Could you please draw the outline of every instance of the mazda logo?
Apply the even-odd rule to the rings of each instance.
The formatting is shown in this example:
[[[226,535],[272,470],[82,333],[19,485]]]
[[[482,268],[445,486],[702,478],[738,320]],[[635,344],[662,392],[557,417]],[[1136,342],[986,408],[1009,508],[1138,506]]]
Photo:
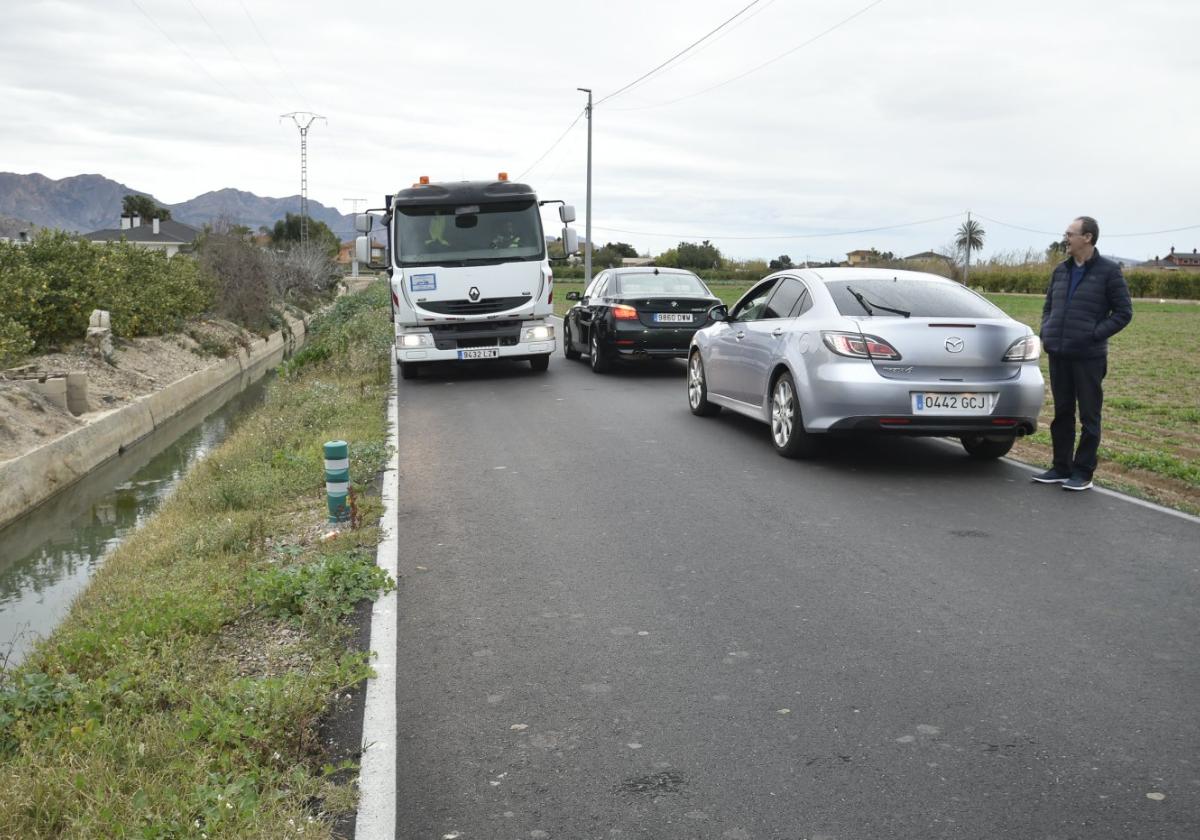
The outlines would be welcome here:
[[[473,286],[469,289],[468,296],[471,301],[478,301],[481,295],[480,291],[477,287]]]
[[[949,353],[958,353],[962,351],[965,345],[963,339],[958,337],[950,337],[946,339],[944,347]]]

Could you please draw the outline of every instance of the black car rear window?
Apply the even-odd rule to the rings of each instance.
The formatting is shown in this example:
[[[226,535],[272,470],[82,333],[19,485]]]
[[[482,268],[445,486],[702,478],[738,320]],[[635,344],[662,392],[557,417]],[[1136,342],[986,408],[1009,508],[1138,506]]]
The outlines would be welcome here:
[[[661,273],[657,274],[648,272],[617,275],[615,279],[616,287],[614,293],[626,295],[689,295],[710,296],[709,290],[697,276],[688,274]]]
[[[895,313],[879,310],[875,306],[904,310],[916,317],[1005,318],[1003,311],[975,293],[956,283],[897,277],[893,278],[866,278],[834,281],[825,283],[840,313],[844,315],[868,315],[867,311],[850,290],[858,292],[876,315],[883,317],[898,317]]]

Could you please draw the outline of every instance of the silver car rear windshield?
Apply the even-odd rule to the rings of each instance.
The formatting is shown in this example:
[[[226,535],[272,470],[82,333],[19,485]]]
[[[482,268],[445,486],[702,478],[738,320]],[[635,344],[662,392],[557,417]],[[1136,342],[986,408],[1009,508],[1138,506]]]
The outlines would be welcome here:
[[[865,316],[869,313],[849,289],[859,293],[868,307],[885,307],[907,311],[914,317],[979,318],[991,319],[1007,317],[1004,312],[977,294],[957,284],[909,278],[863,278],[829,282],[826,285],[840,313],[849,316]],[[893,313],[875,309],[875,315],[882,317],[898,317]]]
[[[625,295],[663,295],[668,296],[681,295],[710,296],[710,292],[696,275],[659,273],[641,273],[621,274],[616,277],[615,293]]]
[[[471,265],[543,259],[545,251],[539,212],[535,200],[522,200],[472,205],[399,207],[395,215],[396,249],[399,264],[404,266],[437,265]]]

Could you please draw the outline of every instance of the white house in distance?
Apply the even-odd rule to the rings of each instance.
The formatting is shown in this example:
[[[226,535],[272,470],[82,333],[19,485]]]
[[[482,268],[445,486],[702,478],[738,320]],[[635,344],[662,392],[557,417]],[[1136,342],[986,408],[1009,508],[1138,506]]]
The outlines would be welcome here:
[[[202,231],[198,229],[177,221],[152,219],[150,224],[143,224],[140,216],[121,216],[121,227],[117,229],[109,229],[94,231],[83,235],[84,239],[100,242],[117,242],[123,238],[130,243],[152,250],[163,251],[167,257],[173,256],[182,248],[191,246]]]

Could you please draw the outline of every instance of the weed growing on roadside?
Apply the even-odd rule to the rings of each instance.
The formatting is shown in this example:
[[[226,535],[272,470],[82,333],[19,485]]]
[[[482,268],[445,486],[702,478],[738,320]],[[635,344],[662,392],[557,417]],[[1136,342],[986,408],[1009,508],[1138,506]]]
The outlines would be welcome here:
[[[336,438],[348,439],[359,492],[387,460],[385,409],[390,357],[374,350],[390,336],[385,290],[379,287],[340,307],[348,319],[314,329],[313,343],[331,348],[325,359],[312,358],[272,384],[265,403],[195,469],[149,521],[108,557],[63,624],[13,671],[0,673],[0,834],[22,837],[279,837],[305,827],[305,836],[329,837],[328,812],[353,805],[353,788],[323,772],[326,759],[316,729],[331,700],[370,674],[368,656],[347,649],[348,631],[340,621],[359,602],[395,586],[371,561],[378,530],[367,527],[319,545],[294,545],[297,529],[324,522],[322,442]],[[266,668],[245,654],[274,650]],[[363,498],[361,509],[377,516],[379,503]]]

